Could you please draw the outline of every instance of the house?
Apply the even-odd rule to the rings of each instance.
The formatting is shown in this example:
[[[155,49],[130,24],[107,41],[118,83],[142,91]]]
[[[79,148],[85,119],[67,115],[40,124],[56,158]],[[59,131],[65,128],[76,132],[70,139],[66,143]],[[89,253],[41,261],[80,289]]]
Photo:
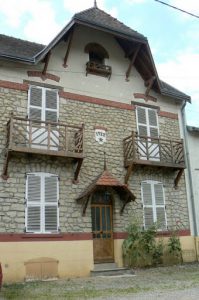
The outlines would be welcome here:
[[[187,152],[186,150],[187,156],[187,169],[185,174],[186,176],[186,180],[188,195],[188,200],[190,217],[191,231],[192,234],[195,238],[196,250],[197,258],[198,260],[198,240],[199,224],[198,205],[199,201],[199,197],[198,190],[199,192],[198,180],[199,162],[198,158],[199,136],[199,129],[198,127],[190,126],[187,125],[185,128],[185,137]]]
[[[178,225],[185,261],[194,260],[195,251],[194,240],[190,233],[190,227],[184,173],[185,165],[181,111],[190,97],[159,79],[148,42],[146,37],[123,24],[100,9],[95,5],[91,8],[75,14],[69,24],[46,46],[6,36],[0,34],[0,63],[1,139],[0,224],[0,259],[2,266],[4,281],[20,281],[30,278],[88,276],[96,263],[115,262],[119,266],[123,265],[121,244],[126,236],[126,229],[130,221],[136,216],[143,227],[148,228],[154,221],[159,224],[161,236],[167,238],[171,230]]]

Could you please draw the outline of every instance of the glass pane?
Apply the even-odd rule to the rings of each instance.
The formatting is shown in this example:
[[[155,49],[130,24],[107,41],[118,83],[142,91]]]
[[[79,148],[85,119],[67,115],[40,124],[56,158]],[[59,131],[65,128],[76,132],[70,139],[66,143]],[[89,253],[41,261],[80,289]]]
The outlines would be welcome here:
[[[103,239],[106,239],[107,238],[107,234],[105,233],[103,233],[102,236]]]
[[[163,207],[158,207],[156,208],[157,220],[157,224],[158,228],[162,229],[166,229],[166,223],[165,212],[165,208]]]
[[[105,212],[106,214],[105,208],[106,210],[106,207],[102,207],[102,231],[106,231],[106,215]]]
[[[95,207],[91,207],[91,211],[92,221],[92,230],[94,233],[95,229]]]
[[[106,207],[106,219],[107,227],[107,231],[110,231],[111,229],[111,220],[110,211],[110,207]]]
[[[95,219],[96,223],[95,221],[96,228],[95,226],[95,231],[100,231],[100,208],[98,207],[95,208],[96,212],[95,210],[96,216],[95,214],[96,217],[96,221]]]

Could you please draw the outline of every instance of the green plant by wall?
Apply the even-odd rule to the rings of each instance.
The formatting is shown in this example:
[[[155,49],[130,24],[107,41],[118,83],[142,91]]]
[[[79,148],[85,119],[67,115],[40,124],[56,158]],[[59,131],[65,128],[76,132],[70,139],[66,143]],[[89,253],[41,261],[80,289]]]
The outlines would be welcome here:
[[[162,240],[156,241],[157,227],[154,225],[145,230],[143,230],[136,222],[130,224],[127,229],[128,233],[128,237],[124,240],[122,248],[123,248],[123,253],[125,261],[128,266],[142,267],[156,265],[162,262],[163,250],[163,244]]]

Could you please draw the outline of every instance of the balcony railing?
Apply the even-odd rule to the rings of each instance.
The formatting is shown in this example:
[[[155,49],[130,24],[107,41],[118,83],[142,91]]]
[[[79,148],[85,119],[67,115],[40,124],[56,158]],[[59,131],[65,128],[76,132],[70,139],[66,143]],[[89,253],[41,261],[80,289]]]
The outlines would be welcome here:
[[[112,73],[112,69],[111,66],[106,65],[95,62],[92,62],[90,61],[86,63],[86,76],[89,73],[97,75],[99,75],[107,77],[110,79]]]
[[[62,123],[48,122],[33,120],[17,117],[12,116],[7,125],[7,132],[8,136],[7,143],[7,147],[8,151],[25,152],[32,153],[36,153],[59,156],[66,157],[79,158],[83,158],[83,146],[84,130],[83,126],[75,126],[67,125]]]
[[[184,152],[183,141],[181,140],[171,140],[159,138],[155,138],[143,136],[139,136],[137,133],[133,132],[131,135],[124,139],[124,155],[125,167],[127,167],[131,164],[154,165],[177,168],[181,169],[185,168]]]

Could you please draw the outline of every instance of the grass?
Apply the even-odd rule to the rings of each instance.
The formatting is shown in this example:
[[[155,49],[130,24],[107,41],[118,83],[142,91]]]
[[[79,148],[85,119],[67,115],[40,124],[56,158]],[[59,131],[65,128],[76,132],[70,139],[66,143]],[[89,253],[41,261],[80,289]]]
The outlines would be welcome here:
[[[4,284],[0,297],[2,294],[3,299],[10,300],[45,300],[43,299],[51,300],[58,299],[60,300],[65,299],[69,300],[78,299],[94,299],[100,297],[104,297],[108,299],[111,295],[113,297],[137,294],[141,292],[155,291],[159,291],[180,290],[195,287],[199,287],[199,264],[190,264],[186,265],[169,267],[154,268],[142,270],[136,270],[136,276],[130,277],[118,277],[110,278],[112,277],[104,278],[100,277],[88,278],[82,278],[43,282],[31,282],[15,284]]]

